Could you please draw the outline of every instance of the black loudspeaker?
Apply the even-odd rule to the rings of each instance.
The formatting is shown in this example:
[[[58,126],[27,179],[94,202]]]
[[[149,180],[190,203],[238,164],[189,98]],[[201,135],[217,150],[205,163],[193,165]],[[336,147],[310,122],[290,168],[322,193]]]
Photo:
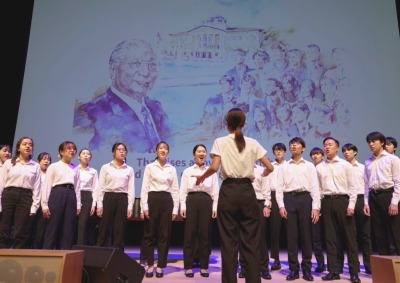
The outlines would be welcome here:
[[[73,246],[73,250],[83,250],[84,252],[82,283],[113,283],[118,282],[141,283],[145,274],[145,269],[133,259],[126,254],[122,250],[115,248],[88,246],[84,246],[77,245]]]

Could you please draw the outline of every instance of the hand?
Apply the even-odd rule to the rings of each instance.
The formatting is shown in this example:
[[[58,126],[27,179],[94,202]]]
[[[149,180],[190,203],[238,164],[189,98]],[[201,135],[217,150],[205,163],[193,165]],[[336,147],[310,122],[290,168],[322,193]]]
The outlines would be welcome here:
[[[212,214],[212,218],[216,218],[217,216],[217,211],[213,211]]]
[[[78,216],[80,213],[81,209],[77,209],[77,211],[76,215]]]
[[[90,212],[90,216],[93,216],[95,211],[95,207],[93,206],[92,205]]]
[[[50,210],[48,209],[43,209],[42,212],[44,218],[49,219],[50,217]]]
[[[186,218],[186,210],[181,210],[180,213],[180,215],[184,218]]]
[[[133,213],[133,211],[131,210],[127,210],[127,219],[130,219],[132,217]]]
[[[148,210],[144,210],[143,213],[145,218],[149,219],[149,211]]]
[[[200,185],[203,181],[201,177],[202,176],[196,176],[192,175],[191,177],[195,177],[197,179],[196,182],[196,186]]]
[[[363,208],[364,213],[366,216],[370,216],[370,210],[369,205],[364,205],[364,210]]]
[[[270,215],[271,209],[267,206],[266,205],[263,209],[263,216],[268,218]]]
[[[283,206],[279,211],[282,218],[287,219],[287,212],[285,208]]]
[[[389,215],[393,216],[398,214],[398,205],[394,204],[390,204],[388,211]]]
[[[97,213],[98,217],[102,218],[100,217],[102,217],[103,209],[104,208],[97,208]]]
[[[177,216],[177,214],[172,214],[172,220],[175,220]]]
[[[318,222],[320,215],[320,214],[319,210],[315,209],[312,209],[311,214],[312,223],[314,224]]]
[[[347,207],[346,216],[350,216],[350,217],[354,215],[354,209],[348,208]]]

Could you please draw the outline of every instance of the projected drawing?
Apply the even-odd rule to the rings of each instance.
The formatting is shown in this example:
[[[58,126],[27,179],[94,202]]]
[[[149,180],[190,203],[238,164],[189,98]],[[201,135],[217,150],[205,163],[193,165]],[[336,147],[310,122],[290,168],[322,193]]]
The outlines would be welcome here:
[[[110,63],[111,86],[88,102],[76,101],[74,119],[74,133],[88,136],[89,148],[94,149],[108,147],[116,141],[125,141],[130,151],[142,153],[153,152],[157,141],[164,140],[173,146],[211,140],[226,133],[224,117],[229,108],[239,107],[248,114],[244,133],[257,139],[261,142],[277,142],[297,136],[302,138],[321,139],[327,135],[340,132],[349,125],[350,114],[342,99],[345,87],[350,85],[343,65],[344,49],[334,48],[324,56],[317,44],[311,43],[302,48],[286,42],[273,28],[229,27],[224,16],[214,16],[194,28],[175,33],[165,34],[157,33],[155,38],[156,46],[155,50],[146,42],[134,39],[121,42],[111,54]],[[184,115],[185,108],[194,110]],[[266,128],[261,128],[264,123]]]
[[[150,44],[142,40],[133,39],[122,42],[116,46],[111,55],[109,62],[109,69],[112,82],[110,87],[103,93],[95,97],[91,101],[84,103],[77,101],[75,105],[74,120],[74,133],[89,135],[89,148],[96,149],[110,146],[117,141],[124,141],[129,146],[129,150],[137,152],[154,152],[157,143],[162,140],[172,143],[168,116],[158,101],[150,98],[148,94],[152,89],[158,75],[156,56]]]

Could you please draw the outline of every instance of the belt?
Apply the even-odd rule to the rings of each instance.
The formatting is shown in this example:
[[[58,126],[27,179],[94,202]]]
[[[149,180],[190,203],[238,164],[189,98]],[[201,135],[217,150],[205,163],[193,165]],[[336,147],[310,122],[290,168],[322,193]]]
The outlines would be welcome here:
[[[334,194],[332,195],[324,195],[323,198],[332,199],[349,199],[349,196],[346,194]]]
[[[357,198],[363,198],[364,196],[364,194],[359,194],[358,193]]]
[[[296,191],[284,192],[284,195],[294,195],[292,196],[301,195],[310,194],[310,192],[306,191],[298,190],[294,190]]]
[[[32,194],[33,190],[34,189],[28,189],[20,187],[6,187],[8,188],[4,188],[4,190],[17,190],[27,192],[31,192]]]
[[[375,194],[386,193],[390,193],[394,192],[394,188],[392,187],[385,189],[380,188],[378,189],[372,189],[371,187],[370,191]]]
[[[210,195],[206,192],[202,191],[192,191],[194,192],[189,192],[188,195],[191,195],[200,193]]]
[[[74,189],[74,185],[72,184],[59,184],[54,187],[63,187],[69,189]]]
[[[232,183],[238,183],[236,184],[244,183],[248,183],[246,184],[250,183],[251,185],[251,181],[250,178],[228,178],[222,181],[227,184]]]

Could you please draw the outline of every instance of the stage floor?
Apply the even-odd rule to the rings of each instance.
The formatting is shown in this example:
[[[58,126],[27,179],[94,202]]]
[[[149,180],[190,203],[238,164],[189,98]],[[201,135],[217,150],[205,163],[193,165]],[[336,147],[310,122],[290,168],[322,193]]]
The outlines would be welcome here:
[[[210,278],[205,278],[201,277],[198,268],[193,269],[195,273],[194,278],[188,278],[184,275],[183,262],[183,255],[182,248],[170,248],[167,267],[164,270],[164,277],[160,279],[155,277],[149,278],[144,277],[142,283],[161,282],[169,282],[178,283],[182,282],[193,283],[200,283],[221,282],[221,257],[219,249],[213,248],[210,258],[210,262],[208,271],[210,274]],[[287,282],[286,277],[289,273],[289,267],[287,261],[287,255],[286,251],[282,251],[280,255],[281,263],[282,267],[281,270],[275,271],[271,271],[272,280],[261,280],[265,282],[272,282],[276,283]],[[124,250],[131,257],[139,262],[139,255],[140,247],[128,247]],[[350,282],[350,276],[346,262],[344,268],[344,273],[340,275],[342,279],[333,281],[338,283],[345,282]],[[362,265],[359,275],[362,283],[372,283],[372,276],[365,273]],[[311,272],[314,277],[314,282],[328,282],[322,280],[321,277],[328,273],[327,272],[319,273]],[[294,281],[307,282],[303,278],[300,270],[300,279]],[[313,271],[317,263],[313,257],[313,267]],[[245,282],[245,279],[238,279],[238,282]],[[362,257],[360,254],[360,262],[362,262]],[[272,264],[273,260],[269,262]],[[301,257],[299,254],[299,260]]]

